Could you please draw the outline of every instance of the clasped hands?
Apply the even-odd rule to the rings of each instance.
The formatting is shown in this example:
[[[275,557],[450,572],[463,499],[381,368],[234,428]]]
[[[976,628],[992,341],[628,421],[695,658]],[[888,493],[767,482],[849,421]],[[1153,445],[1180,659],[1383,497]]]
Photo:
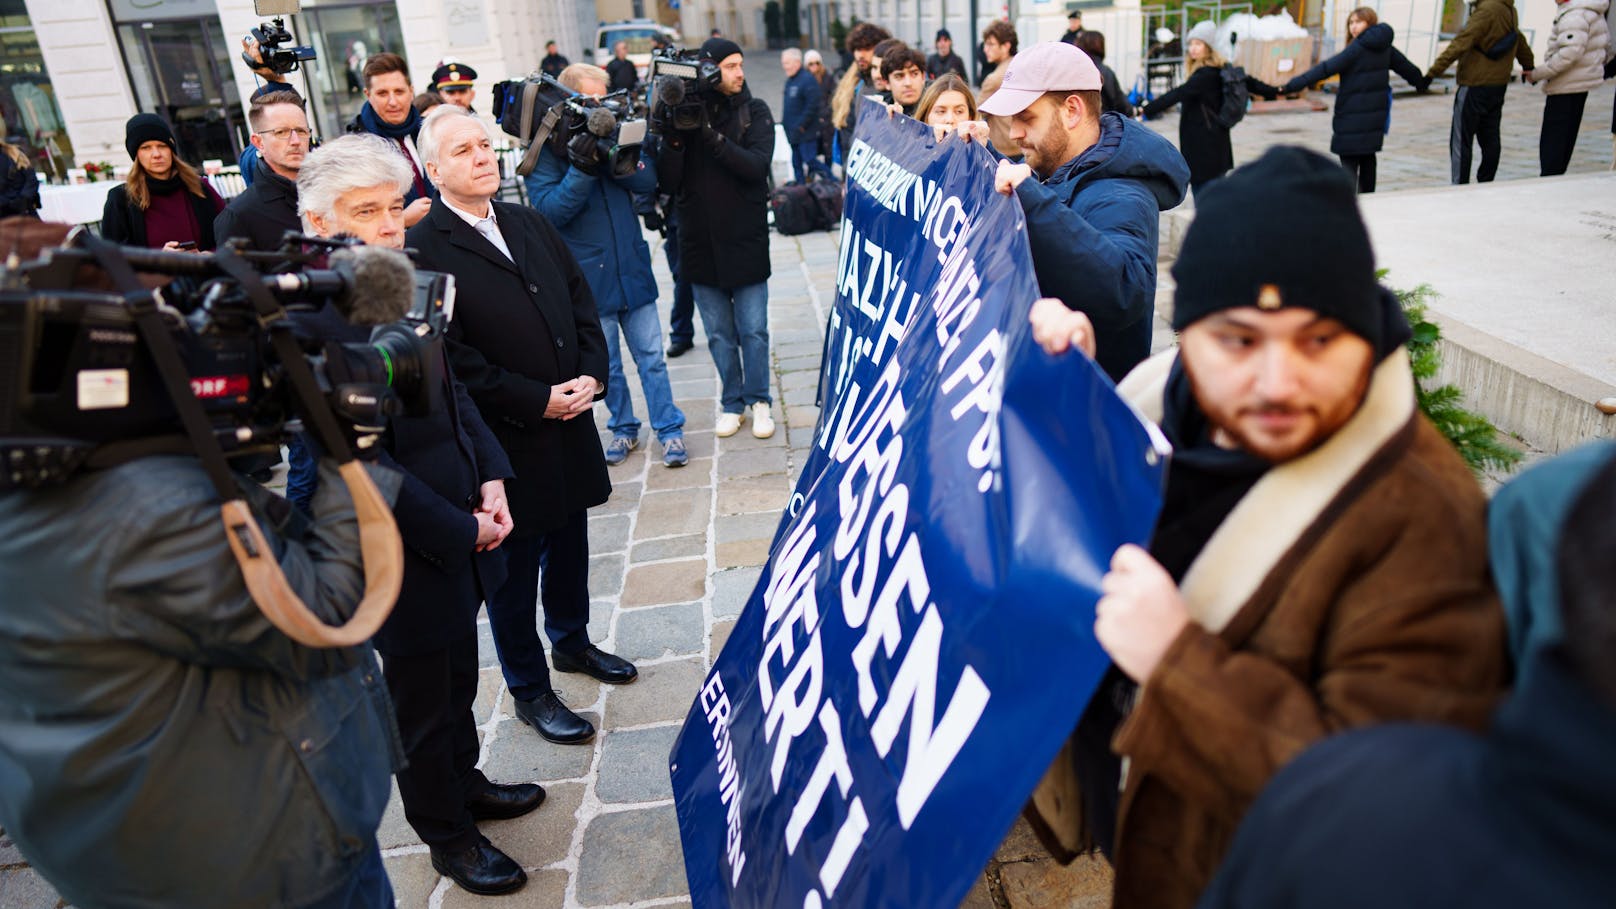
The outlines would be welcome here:
[[[514,526],[502,480],[491,480],[481,485],[480,490],[481,499],[473,514],[479,526],[474,550],[480,552],[496,549],[511,532]]]
[[[543,415],[549,419],[570,420],[591,409],[595,397],[601,389],[599,380],[588,376],[582,376],[551,387],[549,400]]]

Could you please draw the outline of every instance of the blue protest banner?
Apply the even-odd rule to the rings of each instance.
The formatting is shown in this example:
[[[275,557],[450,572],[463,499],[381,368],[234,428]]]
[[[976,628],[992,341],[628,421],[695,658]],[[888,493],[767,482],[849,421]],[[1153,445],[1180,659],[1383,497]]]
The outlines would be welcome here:
[[[1032,341],[1026,317],[1037,290],[1019,204],[992,191],[993,160],[981,147],[933,139],[928,128],[865,103],[850,153],[837,295],[825,366],[825,401],[814,448],[763,575],[696,699],[669,760],[692,901],[697,907],[954,906],[962,899],[1073,726],[1108,663],[1091,632],[1099,581],[1117,545],[1146,541],[1159,508],[1162,464],[1159,444],[1086,357],[1045,355]]]

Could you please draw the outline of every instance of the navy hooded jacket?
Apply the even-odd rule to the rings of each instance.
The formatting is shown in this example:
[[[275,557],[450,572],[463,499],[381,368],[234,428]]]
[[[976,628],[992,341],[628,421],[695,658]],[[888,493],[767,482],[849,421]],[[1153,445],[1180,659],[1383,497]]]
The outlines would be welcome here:
[[[1291,80],[1283,89],[1289,94],[1334,75],[1341,76],[1333,117],[1331,151],[1336,154],[1353,156],[1375,154],[1381,150],[1391,111],[1389,70],[1394,70],[1415,88],[1424,90],[1429,83],[1418,68],[1392,45],[1394,33],[1389,25],[1379,23],[1367,28],[1341,52]]]
[[[1043,181],[1024,179],[1016,190],[1027,219],[1029,243],[1041,294],[1061,299],[1068,308],[1085,313],[1095,326],[1097,362],[1116,382],[1150,353],[1156,283],[1159,213],[1179,205],[1184,199],[1189,178],[1189,165],[1169,141],[1139,124],[1112,112],[1101,116],[1101,134],[1098,142]]]
[[[1446,727],[1405,724],[1366,729],[1330,738],[1306,752],[1275,777],[1247,815],[1222,868],[1198,904],[1201,909],[1361,909],[1412,909],[1437,906],[1495,909],[1536,906],[1576,909],[1611,906],[1616,888],[1616,707],[1579,679],[1565,652],[1559,610],[1562,599],[1558,558],[1565,516],[1585,492],[1608,488],[1616,471],[1616,444],[1603,441],[1535,467],[1505,487],[1489,509],[1490,554],[1520,670],[1516,689],[1500,707],[1485,737]]]
[[[625,177],[585,174],[547,145],[541,152],[534,170],[525,180],[529,202],[558,230],[576,259],[586,279],[600,315],[611,315],[656,302],[658,294],[649,253],[634,205],[634,194],[655,191],[657,179],[653,156],[644,154],[636,171]]]

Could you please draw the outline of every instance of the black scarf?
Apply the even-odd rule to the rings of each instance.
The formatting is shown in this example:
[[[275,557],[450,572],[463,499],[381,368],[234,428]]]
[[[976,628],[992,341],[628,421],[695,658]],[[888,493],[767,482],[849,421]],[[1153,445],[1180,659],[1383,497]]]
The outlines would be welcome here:
[[[176,169],[169,178],[159,179],[148,173],[145,178],[146,184],[149,194],[166,196],[185,189],[184,183]]]
[[[1174,362],[1165,390],[1161,428],[1174,447],[1162,508],[1149,550],[1177,582],[1181,582],[1191,563],[1227,516],[1271,466],[1266,461],[1241,449],[1225,449],[1212,441],[1212,427],[1196,401],[1181,358]]]

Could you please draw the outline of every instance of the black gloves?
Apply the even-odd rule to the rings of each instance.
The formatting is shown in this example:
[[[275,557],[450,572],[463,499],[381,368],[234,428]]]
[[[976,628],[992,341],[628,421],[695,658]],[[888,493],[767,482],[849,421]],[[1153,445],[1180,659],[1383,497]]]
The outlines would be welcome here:
[[[597,137],[581,129],[568,143],[567,147],[569,162],[583,174],[592,175],[598,173],[599,159]]]
[[[654,209],[643,213],[642,218],[646,230],[660,233],[664,231],[665,223],[663,216],[658,210]]]

